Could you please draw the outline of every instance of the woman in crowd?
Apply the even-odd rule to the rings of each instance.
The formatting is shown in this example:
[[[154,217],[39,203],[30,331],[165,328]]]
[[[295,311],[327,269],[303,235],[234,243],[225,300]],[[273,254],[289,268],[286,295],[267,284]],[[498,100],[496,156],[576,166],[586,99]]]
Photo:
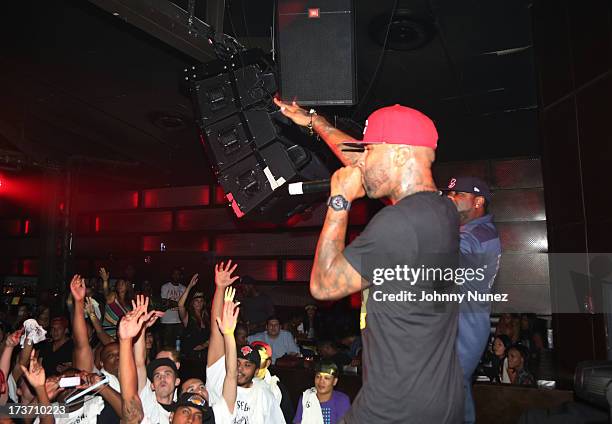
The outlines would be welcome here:
[[[508,374],[508,366],[507,351],[513,345],[509,337],[505,335],[499,335],[494,338],[491,348],[491,351],[488,351],[486,356],[485,361],[488,364],[483,367],[487,375],[492,382],[503,383],[510,383],[510,378]]]
[[[191,291],[196,285],[198,281],[198,274],[194,274],[186,289],[181,296],[178,303],[179,311],[179,315],[184,328],[181,346],[181,351],[188,356],[195,358],[206,358],[203,355],[208,347],[210,335],[210,331],[208,327],[208,323],[210,319],[206,310],[204,296],[204,292],[195,292],[192,297],[188,308],[185,307],[186,303]]]
[[[148,328],[145,335],[146,357],[146,364],[148,365],[151,361],[155,359],[158,351],[155,338],[153,333]]]
[[[124,315],[131,310],[131,303],[133,298],[132,287],[126,280],[122,279],[117,280],[114,290],[111,290],[109,282],[110,274],[102,267],[99,272],[103,282],[103,288],[106,299],[106,305],[103,324],[104,329],[110,336],[115,337],[117,324]]]
[[[309,304],[304,307],[304,316],[302,322],[297,329],[299,334],[301,338],[312,340],[320,336],[320,320],[318,314],[318,309],[316,305],[312,304]]]
[[[526,348],[520,345],[513,345],[508,351],[508,371],[510,378],[510,383],[518,385],[528,385],[532,386],[535,385],[535,378],[529,371],[527,366],[528,360],[528,352]]]

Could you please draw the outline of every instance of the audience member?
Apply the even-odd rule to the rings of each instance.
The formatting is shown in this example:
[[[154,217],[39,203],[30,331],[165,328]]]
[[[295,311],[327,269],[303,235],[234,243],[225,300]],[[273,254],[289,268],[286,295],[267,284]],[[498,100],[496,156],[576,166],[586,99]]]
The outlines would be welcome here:
[[[528,352],[525,347],[519,345],[515,345],[509,348],[507,355],[508,357],[508,372],[511,384],[522,385],[528,385],[532,386],[535,385],[535,379],[528,369]]]
[[[530,369],[533,373],[535,371],[539,362],[541,353],[544,349],[544,340],[540,332],[537,327],[537,317],[533,314],[522,313],[520,320],[520,334],[518,343],[527,348],[529,355],[529,363]]]
[[[69,336],[68,320],[64,316],[52,318],[50,326],[50,334],[51,340],[45,342],[41,345],[39,354],[43,361],[43,366],[45,370],[45,374],[48,376],[56,375],[64,371],[72,366],[72,356],[74,349],[74,345],[72,340]]]
[[[237,289],[241,291],[240,297],[242,316],[249,326],[250,332],[257,332],[263,330],[266,322],[267,317],[274,315],[274,306],[271,300],[268,296],[261,293],[255,285],[256,281],[251,276],[243,276]]]
[[[161,287],[161,292],[162,306],[165,311],[165,315],[161,318],[162,341],[164,346],[176,346],[176,342],[182,331],[183,326],[179,315],[178,302],[186,288],[182,283],[182,272],[180,268],[175,268],[172,272],[170,281],[165,284]]]
[[[253,378],[261,362],[258,350],[246,344],[237,352],[238,360],[237,388],[235,418],[235,423],[259,423],[274,424],[285,423],[279,404],[266,384],[254,384]],[[210,402],[213,406],[221,400],[221,391],[226,374],[227,365],[223,366],[224,362],[229,362],[230,358],[225,358],[227,346],[227,340],[223,341],[223,335],[218,325],[215,327],[211,318],[211,333],[206,372],[206,385]],[[212,302],[211,317],[215,317],[220,316],[223,306],[224,290],[240,277],[232,275],[238,265],[232,265],[231,259],[226,265],[223,261],[215,266],[215,282],[216,288]],[[230,292],[233,299],[233,289]]]
[[[36,319],[39,325],[43,328],[48,331],[50,326],[50,314],[51,312],[49,307],[45,305],[40,305],[37,309],[36,315]]]
[[[242,346],[244,346],[248,344],[247,336],[248,338],[248,329],[246,325],[242,324],[238,323],[235,332],[236,343],[239,350]]]
[[[268,385],[270,389],[279,403],[286,422],[291,422],[295,412],[289,392],[285,386],[277,376],[272,376],[269,370],[269,366],[271,365],[272,349],[270,345],[261,341],[256,341],[251,344],[251,346],[257,349],[260,355],[261,362],[255,377],[255,381],[259,380]]]
[[[334,389],[338,382],[338,369],[333,362],[323,361],[317,365],[314,382],[315,386],[303,392],[298,402],[297,411],[292,423],[299,424],[335,424],[339,423],[350,408],[350,401],[347,395]]]
[[[125,280],[121,279],[117,280],[114,290],[110,290],[110,275],[105,268],[101,268],[99,272],[101,278],[103,282],[103,289],[106,299],[106,304],[103,323],[103,328],[110,336],[115,337],[116,333],[116,328],[119,321],[131,308],[131,303],[133,296],[132,286]]]
[[[281,330],[280,320],[276,316],[272,316],[267,319],[266,326],[266,331],[254,334],[248,337],[247,339],[249,343],[256,341],[262,341],[268,344],[272,347],[272,364],[275,364],[277,359],[287,354],[294,356],[300,353],[300,350],[295,341],[292,334],[285,330]]]
[[[185,307],[188,298],[192,288],[195,287],[198,281],[198,274],[194,274],[186,289],[181,296],[178,303],[179,315],[182,323],[184,327],[181,339],[181,349],[186,357],[201,359],[205,358],[205,353],[209,343],[210,332],[208,328],[210,319],[205,307],[204,292],[195,292],[192,297],[188,308]]]
[[[501,315],[495,331],[495,335],[499,335],[503,334],[508,336],[511,340],[513,344],[518,342],[520,334],[520,321],[518,317],[514,314],[508,313],[503,313]]]
[[[508,373],[508,361],[507,356],[508,350],[512,345],[510,338],[503,334],[495,336],[491,345],[491,350],[486,352],[484,359],[483,372],[489,377],[490,381],[500,383],[510,383],[510,379]]]
[[[317,347],[318,353],[321,359],[326,361],[335,363],[338,369],[338,370],[342,371],[345,365],[349,365],[351,362],[351,357],[346,353],[338,349],[338,345],[334,342],[330,340],[322,340],[318,342]]]
[[[298,332],[300,336],[309,339],[314,339],[320,335],[320,320],[318,314],[318,307],[313,304],[309,304],[304,307],[305,310],[303,319],[301,323],[297,328]]]

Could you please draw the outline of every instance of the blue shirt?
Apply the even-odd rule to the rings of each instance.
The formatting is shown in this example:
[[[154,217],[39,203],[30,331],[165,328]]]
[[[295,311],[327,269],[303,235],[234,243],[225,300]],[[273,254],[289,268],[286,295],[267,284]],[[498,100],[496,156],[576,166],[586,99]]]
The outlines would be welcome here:
[[[278,337],[274,338],[270,337],[267,332],[262,332],[251,335],[247,339],[249,343],[256,341],[262,341],[270,345],[272,350],[272,364],[275,364],[276,360],[288,353],[300,353],[300,349],[295,342],[293,335],[289,332],[281,329]]]
[[[490,333],[490,315],[491,307],[490,302],[467,301],[467,295],[468,291],[488,294],[492,292],[493,283],[498,270],[501,253],[501,244],[492,215],[488,214],[471,221],[460,227],[460,264],[461,268],[481,269],[484,276],[480,281],[476,278],[464,282],[460,287],[460,292],[466,294],[466,300],[461,304],[459,318],[457,342],[457,352],[465,377],[470,378],[477,365],[483,352]]]

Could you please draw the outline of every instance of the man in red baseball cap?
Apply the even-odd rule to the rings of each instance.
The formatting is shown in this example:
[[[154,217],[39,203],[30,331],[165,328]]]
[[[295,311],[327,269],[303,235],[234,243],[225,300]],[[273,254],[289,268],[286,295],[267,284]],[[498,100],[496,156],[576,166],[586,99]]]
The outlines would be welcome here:
[[[426,115],[414,109],[398,105],[382,108],[372,113],[367,120],[363,140],[352,140],[313,111],[308,112],[296,105],[276,101],[284,115],[322,137],[341,158],[346,166],[336,171],[332,177],[326,218],[319,238],[310,280],[310,293],[318,300],[335,300],[363,290],[367,305],[363,332],[363,385],[344,421],[348,423],[376,422],[395,423],[457,423],[463,420],[463,394],[462,373],[455,355],[458,303],[450,301],[459,292],[453,281],[435,277],[435,271],[452,269],[456,266],[459,248],[459,217],[455,205],[437,190],[431,172],[438,137],[435,125]],[[351,203],[366,195],[371,198],[386,198],[391,202],[374,216],[360,235],[350,245],[344,246]],[[364,148],[363,152],[342,152],[343,146]],[[429,270],[434,270],[432,278],[427,277]],[[421,269],[423,274],[410,273]]]

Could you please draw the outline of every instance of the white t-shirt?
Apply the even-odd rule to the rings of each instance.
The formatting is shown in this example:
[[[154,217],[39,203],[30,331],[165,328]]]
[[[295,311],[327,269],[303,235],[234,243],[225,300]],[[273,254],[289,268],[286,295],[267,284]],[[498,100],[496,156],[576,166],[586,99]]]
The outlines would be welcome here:
[[[286,423],[278,402],[266,383],[254,380],[251,388],[237,387],[237,397],[234,412],[233,424],[284,424]],[[209,398],[211,405],[225,404],[222,395],[223,382],[226,374],[225,367],[225,356],[223,356],[211,366],[206,368],[206,386],[209,394]],[[215,409],[215,418],[217,421],[216,411]]]
[[[175,285],[170,282],[168,282],[161,287],[161,299],[167,299],[178,302],[181,296],[186,289],[186,287],[181,284]],[[176,308],[171,308],[165,311],[165,315],[161,319],[161,324],[176,324],[181,323],[178,311],[178,307],[174,307]]]
[[[74,411],[69,413],[64,417],[55,417],[55,424],[97,424],[97,418],[104,407],[104,401],[102,397],[98,396],[92,396],[84,395],[85,401],[82,407]],[[34,424],[39,424],[41,419],[37,416],[33,423]]]
[[[168,424],[169,422],[170,412],[165,409],[157,400],[154,392],[151,387],[151,383],[149,379],[147,379],[145,386],[139,394],[145,418],[151,424]]]

